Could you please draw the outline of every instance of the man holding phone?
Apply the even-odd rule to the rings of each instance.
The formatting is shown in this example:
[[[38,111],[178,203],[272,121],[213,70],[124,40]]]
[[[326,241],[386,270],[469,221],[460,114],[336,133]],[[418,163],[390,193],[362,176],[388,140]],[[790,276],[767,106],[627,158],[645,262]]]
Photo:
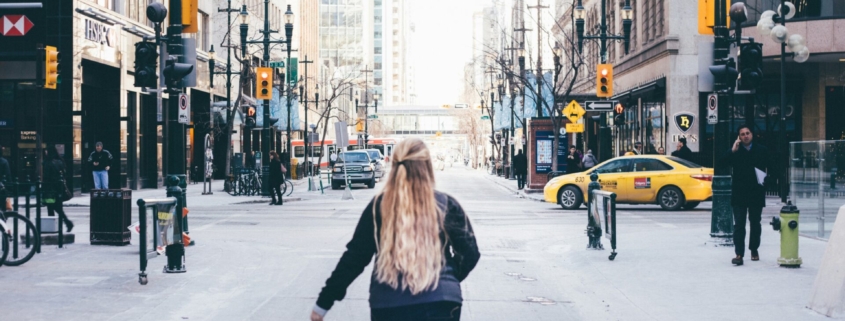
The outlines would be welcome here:
[[[734,222],[734,240],[736,257],[732,259],[732,264],[739,266],[743,264],[743,258],[745,253],[746,219],[750,222],[749,250],[751,251],[751,261],[759,261],[758,249],[760,244],[761,229],[761,216],[762,210],[765,205],[765,188],[761,182],[769,168],[768,163],[769,156],[767,148],[761,144],[753,142],[753,130],[747,125],[741,125],[739,129],[737,139],[734,143],[726,159],[726,165],[732,167],[732,199],[731,204],[733,208]]]

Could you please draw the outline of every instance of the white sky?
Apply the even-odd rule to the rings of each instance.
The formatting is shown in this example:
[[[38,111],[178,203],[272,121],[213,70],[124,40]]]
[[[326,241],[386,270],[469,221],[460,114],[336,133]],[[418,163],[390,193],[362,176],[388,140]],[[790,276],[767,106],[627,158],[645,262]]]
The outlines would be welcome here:
[[[439,105],[456,103],[463,87],[463,66],[472,58],[472,18],[474,12],[492,4],[491,0],[427,0],[414,2],[411,20],[416,24],[416,32],[414,40],[414,58],[416,73],[416,84],[417,104],[422,105]]]

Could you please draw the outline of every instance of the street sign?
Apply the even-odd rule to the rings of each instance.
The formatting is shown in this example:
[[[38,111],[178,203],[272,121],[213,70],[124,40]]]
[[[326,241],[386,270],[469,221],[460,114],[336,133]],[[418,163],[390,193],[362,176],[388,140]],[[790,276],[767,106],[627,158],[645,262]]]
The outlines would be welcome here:
[[[708,95],[707,110],[707,120],[708,124],[718,124],[718,96],[719,95],[715,94]]]
[[[584,124],[570,123],[568,124],[566,124],[566,130],[567,132],[576,133],[580,133],[584,131]]]
[[[269,62],[269,67],[274,68],[284,68],[285,66],[285,65],[284,61],[273,61]]]
[[[372,114],[374,115],[368,115],[368,118],[373,119],[378,119],[378,115]]]
[[[585,105],[587,111],[613,111],[613,107],[616,105],[617,101],[587,101]]]
[[[25,15],[3,15],[1,20],[2,22],[2,29],[0,29],[0,33],[4,36],[23,36],[27,34],[34,25],[32,21]]]
[[[347,122],[336,122],[335,125],[336,139],[335,141],[337,148],[342,150],[348,146],[348,140],[349,142],[347,131]]]
[[[182,92],[179,96],[179,105],[178,122],[182,124],[190,124],[190,106],[188,102],[188,95]]]
[[[586,111],[573,99],[563,110],[563,115],[569,119],[573,123],[575,123],[582,118]]]
[[[481,120],[488,120],[491,118],[487,115],[482,115],[481,118]]]

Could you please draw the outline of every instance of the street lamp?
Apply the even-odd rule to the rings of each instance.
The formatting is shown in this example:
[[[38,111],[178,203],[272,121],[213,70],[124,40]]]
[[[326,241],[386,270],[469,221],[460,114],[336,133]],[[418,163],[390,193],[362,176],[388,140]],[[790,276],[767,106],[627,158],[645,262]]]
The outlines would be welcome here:
[[[246,47],[248,30],[249,14],[247,10],[247,6],[244,4],[239,14],[240,22],[241,20],[240,29],[240,34],[242,46],[241,45],[242,58],[246,58]]]
[[[600,40],[601,49],[600,53],[601,63],[606,63],[607,59],[607,40],[612,40],[623,41],[625,55],[629,50],[630,35],[633,16],[633,10],[630,4],[630,0],[626,0],[623,8],[621,12],[623,28],[623,35],[615,35],[607,32],[606,11],[606,1],[601,1],[600,24],[600,33],[597,35],[584,35],[586,13],[581,0],[579,0],[574,10],[574,14],[576,29],[578,40],[578,51],[582,52],[583,42],[584,39],[596,39]]]
[[[780,145],[783,157],[788,154],[788,146],[786,140],[786,116],[785,112],[786,98],[786,78],[785,71],[786,49],[789,48],[792,53],[793,60],[798,63],[806,62],[809,58],[810,54],[810,50],[806,45],[804,37],[798,34],[789,35],[785,20],[793,18],[796,12],[795,6],[789,1],[782,0],[777,11],[767,10],[762,13],[757,25],[758,30],[762,36],[770,36],[775,42],[780,44],[781,49],[780,60],[780,109],[779,114],[780,120],[779,124],[780,140]],[[780,186],[781,201],[785,203],[787,200],[788,188],[786,183],[788,175],[788,169],[785,165]],[[781,24],[775,25],[776,21]]]

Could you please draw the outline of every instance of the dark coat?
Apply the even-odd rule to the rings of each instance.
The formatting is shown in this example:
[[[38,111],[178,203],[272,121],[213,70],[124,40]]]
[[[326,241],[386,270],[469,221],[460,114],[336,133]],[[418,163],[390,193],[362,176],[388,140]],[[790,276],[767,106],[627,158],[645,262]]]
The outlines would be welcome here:
[[[576,152],[575,154],[571,154],[567,155],[566,160],[567,167],[566,169],[567,173],[576,173],[581,171],[580,164],[581,166],[581,161]]]
[[[45,198],[55,199],[58,203],[59,202],[64,191],[65,185],[64,186],[65,164],[61,159],[55,159],[53,160],[45,160],[43,167],[43,175],[42,192]]]
[[[472,227],[461,206],[456,200],[447,194],[436,192],[437,205],[445,212],[443,227],[440,234],[446,266],[442,270],[437,289],[423,292],[412,296],[409,290],[393,289],[389,286],[378,282],[374,277],[375,273],[374,268],[370,288],[370,306],[376,308],[386,304],[394,306],[417,304],[452,299],[461,299],[459,283],[466,278],[478,262],[480,255]],[[378,248],[374,236],[381,234],[381,214],[378,196],[372,200],[362,214],[351,240],[346,246],[346,250],[319,295],[316,304],[321,308],[329,310],[335,302],[343,299],[349,286],[364,270],[377,254]]]
[[[769,158],[770,156],[767,148],[761,144],[757,143],[752,143],[751,150],[747,150],[741,143],[736,152],[729,151],[725,161],[727,166],[732,167],[732,200],[731,205],[736,206],[759,207],[765,207],[765,187],[758,183],[755,168],[759,169],[770,174]]]
[[[110,167],[113,157],[111,153],[108,150],[102,149],[102,151],[98,152],[95,149],[89,156],[88,161],[91,165],[93,171],[104,171],[106,167]],[[99,164],[95,165],[92,163],[96,162]]]
[[[523,175],[527,174],[527,158],[525,154],[517,154],[514,158],[513,162],[515,163],[513,165],[514,169],[514,173],[519,175]]]
[[[679,150],[672,152],[671,155],[685,160],[692,161],[693,155],[692,151],[685,145],[683,145],[683,147]],[[753,143],[752,146],[753,148]]]
[[[281,185],[284,181],[284,176],[281,169],[282,164],[279,160],[274,158],[270,162],[269,168],[270,170],[269,174],[270,176],[269,178],[271,186],[277,186]]]

